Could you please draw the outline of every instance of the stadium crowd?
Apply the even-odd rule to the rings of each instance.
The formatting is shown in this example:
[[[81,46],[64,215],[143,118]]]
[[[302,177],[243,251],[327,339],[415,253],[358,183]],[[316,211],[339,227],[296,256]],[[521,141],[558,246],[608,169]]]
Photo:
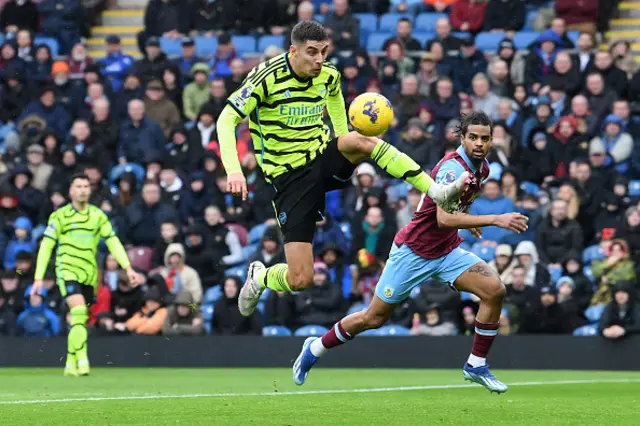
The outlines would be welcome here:
[[[335,0],[330,4],[288,0],[196,1],[189,9],[179,0],[150,0],[139,40],[144,56],[138,60],[122,53],[118,35],[107,36],[107,57],[93,61],[83,43],[78,1],[44,1],[10,0],[0,14],[5,41],[0,48],[0,222],[4,228],[0,235],[0,335],[50,336],[65,333],[66,308],[56,285],[53,267],[47,274],[45,294],[28,298],[37,250],[50,212],[65,204],[70,176],[81,170],[89,176],[93,189],[92,201],[108,214],[134,265],[145,274],[146,284],[134,288],[102,246],[102,277],[90,321],[96,334],[244,334],[281,333],[307,326],[330,327],[349,310],[362,309],[370,300],[396,231],[410,221],[422,195],[369,164],[362,164],[348,189],[327,194],[327,208],[313,243],[316,258],[313,287],[298,294],[266,292],[254,316],[243,318],[237,310],[237,297],[249,261],[259,259],[268,266],[284,261],[282,243],[271,205],[272,190],[259,173],[247,125],[238,128],[238,152],[250,188],[247,202],[223,192],[226,182],[214,125],[227,97],[240,85],[254,60],[235,51],[233,34],[286,35],[294,23],[320,15],[333,37],[328,60],[343,72],[342,88],[347,104],[363,91],[380,92],[392,100],[397,117],[384,137],[428,170],[459,144],[456,132],[458,114],[480,109],[495,119],[490,178],[469,213],[494,214],[517,211],[529,216],[529,230],[520,236],[495,227],[486,228],[480,241],[464,230],[464,247],[488,261],[508,288],[499,333],[597,333],[613,339],[640,330],[640,312],[636,307],[640,248],[640,73],[627,40],[610,41],[607,49],[598,47],[598,32],[607,24],[614,1],[580,0],[581,8],[568,1],[512,0],[407,0],[403,1]],[[427,282],[394,312],[395,331],[421,335],[473,334],[477,304],[472,296],[437,282]],[[383,42],[381,56],[362,48],[359,14],[388,12],[439,13],[433,38],[424,43],[413,37],[413,17],[396,19],[396,34]],[[526,49],[517,49],[514,37],[525,25],[526,13],[533,11],[541,33]],[[35,32],[57,36],[64,58],[52,58],[47,45],[32,45]],[[484,30],[500,36],[497,52],[480,51],[474,36]],[[217,37],[217,48],[211,57],[197,57],[195,36]],[[162,40],[179,39],[182,55],[169,58],[160,48]],[[283,46],[269,46],[261,59],[284,53]],[[69,33],[55,30],[61,24]]]

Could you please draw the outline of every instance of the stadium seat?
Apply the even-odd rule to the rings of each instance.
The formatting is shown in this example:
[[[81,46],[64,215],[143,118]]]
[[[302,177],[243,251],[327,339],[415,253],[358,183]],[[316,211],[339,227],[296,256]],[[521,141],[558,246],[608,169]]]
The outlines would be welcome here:
[[[254,244],[259,243],[267,227],[267,225],[263,224],[258,224],[253,227],[249,232],[248,237],[248,243],[250,244]]]
[[[568,31],[567,34],[568,38],[575,44],[577,44],[577,43],[580,33],[579,31]]]
[[[49,37],[36,36],[33,42],[33,45],[36,46],[40,44],[46,45],[50,50],[52,58],[56,58],[59,54],[59,44],[56,38]],[[2,43],[4,40],[4,36],[2,36]]]
[[[264,315],[265,307],[265,302],[261,301],[260,300],[256,306],[256,309],[262,317]]]
[[[195,37],[196,53],[199,56],[209,59],[216,51],[218,42],[217,37]]]
[[[412,290],[409,297],[412,299],[414,299],[418,297],[421,291],[421,287],[419,286],[417,286],[412,289]]]
[[[435,32],[436,21],[441,18],[446,18],[449,16],[445,13],[420,13],[416,18],[414,28],[415,26],[415,31]]]
[[[583,268],[583,273],[588,280],[593,284],[595,284],[595,278],[593,274],[591,266],[586,266],[584,267]]]
[[[363,303],[359,303],[350,307],[347,312],[347,315],[349,315],[353,313],[359,312],[366,309],[367,307],[367,305]]]
[[[168,37],[160,37],[160,47],[163,52],[168,56],[182,56],[181,45],[181,39],[175,39]]]
[[[582,256],[582,260],[584,265],[589,265],[595,260],[600,260],[604,259],[604,253],[599,245],[595,244],[597,245],[592,245],[584,249]]]
[[[266,301],[270,294],[270,293],[272,290],[268,288],[266,288],[261,295],[259,300],[264,302],[265,301]]]
[[[383,46],[385,41],[393,36],[393,33],[387,32],[377,32],[369,35],[367,42],[367,51],[372,52],[379,52],[383,50]]]
[[[500,180],[504,167],[500,163],[496,162],[494,162],[490,164],[489,169],[489,177],[487,178],[491,179]]]
[[[495,247],[488,246],[484,246],[477,242],[472,248],[472,252],[486,262],[489,262],[495,258]]]
[[[517,49],[525,49],[539,37],[540,33],[536,32],[526,32],[517,32],[514,37],[513,41]]]
[[[207,335],[211,333],[211,324],[214,312],[214,306],[211,304],[206,304],[202,305],[201,310],[203,314],[203,319],[205,330],[207,331]]]
[[[377,31],[378,27],[378,19],[376,14],[370,13],[357,13],[353,15],[359,20],[360,24],[360,31],[366,31],[367,33],[371,33]],[[395,31],[395,26],[394,29]]]
[[[629,182],[628,193],[629,191],[629,196],[635,198],[640,198],[640,180],[632,180]]]
[[[127,252],[131,265],[135,268],[139,268],[145,271],[149,271],[151,269],[152,263],[153,250],[148,247],[136,246],[138,247],[132,247],[127,250]]]
[[[347,239],[347,240],[351,240],[352,236],[351,229],[351,224],[348,222],[341,222],[339,225],[340,228],[344,234]]]
[[[538,10],[531,10],[527,12],[527,13],[525,21],[525,24],[523,28],[523,31],[533,31],[533,23],[538,14]]]
[[[265,35],[259,38],[257,50],[259,53],[263,53],[268,46],[274,45],[280,48],[285,48],[284,44],[285,42],[285,37],[282,35]]]
[[[252,36],[246,35],[237,35],[232,37],[232,41],[234,45],[237,52],[241,54],[254,53],[256,52],[256,38]]]
[[[407,18],[413,22],[413,16],[409,14],[399,13],[388,13],[384,14],[380,17],[379,26],[379,31],[390,31],[395,33],[396,29],[397,23],[401,18]]]
[[[531,195],[535,197],[537,197],[540,191],[540,187],[536,184],[532,182],[526,181],[525,181],[521,183],[520,188],[526,195]]]
[[[138,190],[141,186],[141,183],[144,182],[146,174],[145,168],[138,164],[134,163],[127,163],[127,164],[115,166],[111,171],[109,177],[109,182],[113,185],[124,172],[132,172],[136,176],[136,180],[138,183]]]
[[[436,34],[431,32],[415,32],[411,35],[420,43],[421,46],[425,46],[428,41],[434,39],[436,36]]]
[[[461,293],[460,291],[460,297],[461,301],[468,301],[473,300],[473,297],[471,293],[462,291]]]
[[[375,337],[379,336],[378,332],[380,331],[377,329],[368,329],[370,330],[365,330],[365,331],[358,334],[358,336],[359,338],[364,336],[365,337]]]
[[[574,330],[573,332],[573,336],[580,336],[584,337],[591,336],[598,336],[599,334],[598,328],[597,325],[585,325]]]
[[[325,15],[319,14],[315,14],[313,18],[314,20],[320,23],[324,23],[325,19]]]
[[[247,261],[258,249],[259,248],[259,244],[254,244],[252,245],[248,245],[242,248],[243,257],[243,261]]]
[[[500,42],[505,38],[504,34],[487,32],[481,32],[476,36],[475,40],[478,51],[479,50],[482,52],[497,52]]]
[[[238,277],[242,280],[245,280],[247,271],[247,265],[242,265],[236,266],[225,270],[225,276],[234,276]]]
[[[329,330],[327,328],[320,325],[307,325],[309,326],[304,326],[298,329],[294,332],[294,336],[301,337],[308,337],[313,336],[317,337],[321,336]]]
[[[584,311],[584,315],[586,319],[592,323],[597,323],[600,319],[606,307],[606,305],[604,304],[601,304],[597,305],[591,306]]]
[[[410,330],[404,327],[396,325],[389,325],[381,327],[378,331],[378,336],[410,336]]]
[[[551,284],[555,286],[555,284],[562,276],[563,272],[563,268],[561,267],[548,267],[548,270],[551,276]]]
[[[242,225],[236,224],[231,223],[226,225],[229,229],[236,233],[239,239],[242,246],[246,246],[248,243],[248,231]]]
[[[262,330],[262,335],[271,337],[272,336],[291,336],[292,334],[291,330],[286,327],[282,326],[265,326]]]
[[[209,304],[213,305],[216,301],[221,298],[223,293],[221,287],[222,286],[217,285],[210,288],[205,291],[204,296],[203,303],[206,304],[204,305]]]
[[[468,32],[452,32],[452,35],[460,39],[467,39],[473,36],[472,35],[472,34]]]

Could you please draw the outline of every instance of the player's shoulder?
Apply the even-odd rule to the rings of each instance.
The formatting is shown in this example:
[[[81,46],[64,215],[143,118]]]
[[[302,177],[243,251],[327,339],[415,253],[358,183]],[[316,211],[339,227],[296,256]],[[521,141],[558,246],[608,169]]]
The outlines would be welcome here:
[[[258,64],[251,70],[247,76],[246,81],[248,83],[255,86],[262,83],[266,79],[268,83],[268,78],[274,75],[278,70],[286,67],[286,63],[284,54],[282,54]]]
[[[98,206],[91,204],[89,204],[88,209],[89,207],[89,212],[90,216],[98,220],[99,223],[101,223],[105,220],[108,220],[107,214],[103,212]]]
[[[340,76],[340,72],[334,64],[328,61],[324,61],[323,64],[322,71],[330,75],[336,76]]]
[[[446,184],[453,183],[466,169],[454,158],[446,158],[441,161],[438,167],[436,178],[436,182],[440,184],[442,183]]]

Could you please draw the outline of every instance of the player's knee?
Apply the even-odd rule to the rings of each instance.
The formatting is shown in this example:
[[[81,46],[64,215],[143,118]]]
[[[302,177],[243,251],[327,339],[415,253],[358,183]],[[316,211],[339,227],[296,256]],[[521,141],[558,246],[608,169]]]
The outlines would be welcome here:
[[[487,293],[487,299],[492,302],[501,304],[505,297],[506,293],[506,289],[504,285],[500,280],[496,278],[489,287]]]
[[[366,309],[364,313],[363,318],[363,328],[368,329],[375,329],[379,328],[386,323],[387,319],[388,321],[387,315],[381,312],[376,312],[370,309]]]
[[[345,136],[347,151],[353,153],[358,153],[370,156],[373,152],[376,145],[379,141],[378,138],[364,136],[356,132],[352,132]]]
[[[293,272],[289,269],[288,280],[288,284],[292,291],[301,291],[307,288],[312,284],[313,280],[313,272],[305,271],[297,271]]]

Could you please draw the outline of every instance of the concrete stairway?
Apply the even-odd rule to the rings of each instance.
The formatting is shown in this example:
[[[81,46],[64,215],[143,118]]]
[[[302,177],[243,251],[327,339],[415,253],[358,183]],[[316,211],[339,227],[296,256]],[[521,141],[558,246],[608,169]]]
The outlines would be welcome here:
[[[105,39],[108,35],[115,34],[121,38],[121,43],[123,51],[132,56],[139,57],[141,54],[138,49],[136,37],[137,33],[143,29],[144,6],[146,7],[147,0],[120,0],[118,3],[118,9],[108,10],[103,13],[101,19],[102,26],[97,26],[92,28],[92,36],[88,41],[88,47],[91,56],[95,58],[101,58],[105,56],[106,52],[106,44]]]
[[[604,34],[608,42],[618,39],[624,39],[631,43],[633,53],[637,61],[640,62],[640,0],[625,0],[619,4],[620,18],[611,21],[610,31]],[[609,43],[602,46],[604,48],[608,48]]]

